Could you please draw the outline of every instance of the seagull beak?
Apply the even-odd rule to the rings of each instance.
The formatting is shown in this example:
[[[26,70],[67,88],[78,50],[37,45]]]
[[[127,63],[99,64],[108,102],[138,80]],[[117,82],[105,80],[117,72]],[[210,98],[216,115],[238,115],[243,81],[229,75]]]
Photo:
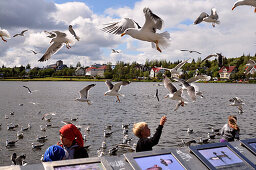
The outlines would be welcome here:
[[[254,13],[256,13],[256,9],[255,7]]]
[[[235,9],[235,5],[232,9],[233,11]]]
[[[127,33],[123,33],[122,32],[121,37],[125,35]]]

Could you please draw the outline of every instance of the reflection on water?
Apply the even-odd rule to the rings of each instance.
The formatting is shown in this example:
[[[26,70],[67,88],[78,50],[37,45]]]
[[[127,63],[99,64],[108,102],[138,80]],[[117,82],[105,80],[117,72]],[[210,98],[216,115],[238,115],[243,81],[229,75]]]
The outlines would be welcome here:
[[[71,118],[79,118],[72,122],[76,125],[80,125],[82,134],[86,134],[87,141],[85,145],[91,145],[89,151],[90,157],[97,156],[97,149],[99,149],[103,140],[103,130],[106,125],[112,125],[113,134],[106,141],[108,149],[122,142],[123,136],[122,123],[127,124],[142,121],[146,121],[153,132],[159,123],[161,116],[166,115],[167,119],[159,144],[153,148],[164,148],[173,146],[181,142],[181,138],[186,139],[194,138],[198,140],[200,136],[207,138],[207,133],[211,131],[211,127],[220,128],[226,123],[228,115],[233,114],[237,115],[241,131],[241,139],[251,138],[255,137],[255,100],[256,86],[252,84],[198,84],[200,90],[204,92],[205,99],[198,98],[196,102],[190,103],[184,107],[180,107],[178,111],[173,112],[176,102],[163,98],[169,92],[162,86],[152,86],[156,83],[136,83],[134,82],[127,86],[122,87],[121,93],[126,97],[120,97],[122,103],[117,103],[115,97],[108,96],[104,96],[104,92],[108,90],[104,82],[2,82],[0,83],[0,92],[1,96],[0,101],[1,114],[0,124],[2,124],[0,131],[1,135],[0,142],[0,165],[11,165],[10,157],[14,151],[19,155],[23,153],[27,155],[26,161],[30,163],[39,163],[41,156],[50,145],[56,144],[59,140],[58,131],[60,127],[64,125],[61,121],[71,121]],[[91,105],[74,101],[79,95],[77,92],[87,85],[92,83],[96,83],[95,87],[91,89],[90,93]],[[21,127],[25,128],[30,124],[32,128],[22,132],[25,137],[17,142],[15,147],[7,148],[5,146],[6,139],[12,140],[16,139],[17,132]],[[234,107],[229,106],[229,99],[235,96],[239,96],[245,103],[243,115],[238,115],[238,109]],[[48,136],[42,149],[32,149],[31,143],[40,143],[35,140],[41,136]],[[42,120],[43,114],[50,112],[55,113],[52,117],[51,122]],[[14,131],[7,130],[7,124],[11,123],[20,125]],[[129,126],[129,137],[133,138],[132,143],[136,143],[137,139],[132,133],[132,125]],[[28,86],[32,90],[38,90],[30,95],[22,85]],[[186,132],[187,128],[192,128],[195,133],[189,136]],[[157,88],[159,91],[160,102],[154,97]],[[40,130],[40,125],[49,125],[44,132]],[[85,130],[90,125],[90,132]],[[10,119],[5,119],[6,114]],[[14,115],[9,114],[14,111]]]

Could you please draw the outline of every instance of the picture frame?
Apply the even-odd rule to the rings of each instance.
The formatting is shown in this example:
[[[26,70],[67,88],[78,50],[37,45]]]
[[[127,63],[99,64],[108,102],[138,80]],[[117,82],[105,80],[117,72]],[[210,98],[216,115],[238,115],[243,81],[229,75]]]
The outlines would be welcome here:
[[[48,170],[73,170],[82,169],[86,169],[90,168],[98,170],[109,170],[113,169],[103,157],[92,157],[94,158],[89,158],[75,159],[58,161],[48,162],[43,162],[44,168]]]
[[[241,144],[241,146],[244,146],[246,148],[252,153],[256,156],[256,138],[251,138],[253,139],[240,140]]]
[[[222,143],[215,143],[202,145],[192,146],[189,147],[191,152],[196,155],[196,156],[207,168],[215,170],[216,169],[255,169],[255,165],[248,159],[238,151],[230,144],[226,142]]]
[[[175,151],[175,149],[171,148],[169,149],[158,151],[151,151],[132,153],[128,153],[124,154],[125,158],[133,169],[136,170],[143,170],[157,169],[159,166],[159,169],[167,169],[183,170],[187,170],[189,169],[187,163],[182,159],[180,157]]]

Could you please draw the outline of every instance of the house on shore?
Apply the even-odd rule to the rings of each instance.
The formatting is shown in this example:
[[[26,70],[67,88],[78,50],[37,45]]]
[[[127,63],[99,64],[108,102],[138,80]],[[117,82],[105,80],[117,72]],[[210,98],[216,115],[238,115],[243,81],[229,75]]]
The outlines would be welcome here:
[[[97,64],[93,65],[87,68],[86,71],[85,75],[96,77],[94,76],[103,77],[104,77],[104,74],[107,69],[107,65],[102,65]]]
[[[231,74],[235,73],[236,71],[236,67],[234,66],[223,66],[219,71],[220,79],[230,79]]]
[[[57,70],[61,70],[68,67],[66,66],[68,65],[64,65],[62,60],[58,60],[56,63],[56,64],[47,65],[46,68],[51,68]]]

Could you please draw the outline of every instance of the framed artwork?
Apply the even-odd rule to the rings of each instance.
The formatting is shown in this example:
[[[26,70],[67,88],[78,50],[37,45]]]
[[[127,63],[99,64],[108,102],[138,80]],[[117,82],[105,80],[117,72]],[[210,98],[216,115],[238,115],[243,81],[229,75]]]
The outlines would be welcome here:
[[[204,145],[192,146],[190,147],[190,151],[194,154],[210,169],[254,169],[255,165],[239,152],[231,145],[228,143],[215,143],[213,144],[208,144]]]
[[[179,161],[178,156],[173,149],[167,149],[169,150],[159,151],[150,151],[146,152],[130,153],[124,154],[124,155],[126,159],[133,169],[139,170],[137,169],[146,170],[167,170],[171,169],[180,170],[184,170],[188,169],[186,163],[181,158]]]

